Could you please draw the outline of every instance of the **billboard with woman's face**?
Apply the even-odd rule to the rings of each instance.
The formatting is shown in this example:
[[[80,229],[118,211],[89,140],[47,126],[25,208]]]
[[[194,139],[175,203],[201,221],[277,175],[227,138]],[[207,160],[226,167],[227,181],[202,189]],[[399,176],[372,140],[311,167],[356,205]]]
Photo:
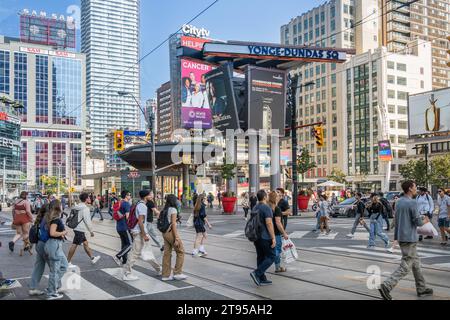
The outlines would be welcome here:
[[[183,128],[188,129],[195,128],[212,129],[211,109],[207,93],[205,74],[212,70],[212,66],[192,60],[185,59],[181,59],[182,84],[181,85],[181,104]]]

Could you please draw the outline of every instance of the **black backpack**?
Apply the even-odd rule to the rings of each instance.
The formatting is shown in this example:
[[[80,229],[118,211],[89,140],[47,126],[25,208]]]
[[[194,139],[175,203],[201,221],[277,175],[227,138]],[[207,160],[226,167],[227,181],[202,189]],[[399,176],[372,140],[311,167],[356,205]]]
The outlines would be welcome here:
[[[262,231],[264,227],[262,222],[261,217],[259,210],[260,209],[253,209],[251,213],[251,216],[245,227],[245,235],[248,239],[249,241],[254,242],[255,242],[261,238]]]
[[[389,216],[388,217],[392,214],[392,207],[388,201],[386,199],[382,198],[380,200],[384,208],[383,213],[382,212],[383,217]]]
[[[72,209],[69,216],[66,221],[66,224],[69,228],[74,229],[85,219],[83,217],[81,221],[77,221],[79,220],[78,217],[80,211],[75,209]]]
[[[171,224],[168,217],[168,211],[169,210],[165,209],[163,210],[162,210],[158,218],[157,223],[157,228],[160,232],[165,233],[168,231],[171,225]]]

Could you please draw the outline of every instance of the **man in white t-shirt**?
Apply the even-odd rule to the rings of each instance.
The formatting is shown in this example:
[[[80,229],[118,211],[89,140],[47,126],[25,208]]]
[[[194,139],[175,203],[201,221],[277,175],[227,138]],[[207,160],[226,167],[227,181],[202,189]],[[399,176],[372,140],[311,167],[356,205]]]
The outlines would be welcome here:
[[[133,245],[126,264],[124,267],[123,278],[124,281],[133,281],[138,280],[138,277],[132,274],[132,268],[136,262],[141,256],[142,252],[144,248],[144,244],[148,243],[150,239],[146,226],[147,216],[147,208],[146,204],[149,199],[150,194],[149,190],[143,190],[138,193],[141,199],[137,204],[134,213],[138,220],[137,224],[131,231],[132,236],[133,240]],[[161,265],[154,259],[149,262],[153,267],[158,274],[162,273],[161,272]]]

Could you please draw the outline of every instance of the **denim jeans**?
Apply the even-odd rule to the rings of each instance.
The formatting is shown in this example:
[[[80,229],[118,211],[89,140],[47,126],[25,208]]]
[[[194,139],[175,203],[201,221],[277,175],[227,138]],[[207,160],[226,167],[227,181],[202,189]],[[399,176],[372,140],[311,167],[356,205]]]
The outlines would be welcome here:
[[[355,218],[351,233],[351,234],[355,234],[357,228],[360,223],[361,214],[357,213],[355,216]],[[363,224],[363,225],[366,230],[370,233],[370,230],[366,223]]]
[[[49,265],[50,269],[48,285],[47,294],[49,295],[56,294],[58,289],[62,288],[62,284],[61,280],[67,270],[68,266],[68,262],[62,248],[63,240],[49,239],[45,245],[45,252],[48,256],[49,260]]]
[[[255,271],[256,276],[261,280],[265,280],[265,273],[268,268],[273,264],[276,256],[274,248],[271,248],[272,240],[258,239],[254,244],[256,249],[257,257],[257,268]]]
[[[94,218],[97,213],[100,215],[101,220],[104,220],[103,216],[101,212],[100,208],[94,208],[91,218],[91,220]]]
[[[389,244],[389,240],[388,236],[384,233],[383,232],[383,221],[381,216],[381,214],[377,220],[371,219],[370,224],[370,229],[369,246],[371,247],[375,246],[375,241],[377,236],[381,238],[384,242],[385,243],[385,247],[387,248]]]
[[[318,213],[316,213],[316,219],[317,223],[316,221],[316,227],[315,225],[314,231],[316,231],[320,229],[320,214]]]
[[[32,274],[31,280],[30,289],[35,290],[33,289],[38,289],[39,285],[45,269],[45,265],[48,264],[50,265],[48,257],[46,253],[45,252],[45,243],[41,241],[39,241],[36,246],[36,253],[37,253]]]
[[[276,240],[275,255],[276,253],[275,260],[275,267],[278,268],[281,266],[281,262],[282,244],[282,236],[280,235],[276,235]]]

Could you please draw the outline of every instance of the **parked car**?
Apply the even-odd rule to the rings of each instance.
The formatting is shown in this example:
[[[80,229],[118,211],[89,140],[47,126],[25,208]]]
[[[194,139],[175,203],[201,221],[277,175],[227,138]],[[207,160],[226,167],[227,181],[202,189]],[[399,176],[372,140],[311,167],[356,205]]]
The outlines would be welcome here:
[[[348,218],[355,217],[356,213],[354,206],[355,206],[356,202],[357,202],[355,197],[354,197],[347,199],[337,205],[333,206],[331,210],[332,210],[332,216],[333,218],[341,216],[350,217]],[[369,200],[369,197],[365,197],[361,199],[365,205]]]

